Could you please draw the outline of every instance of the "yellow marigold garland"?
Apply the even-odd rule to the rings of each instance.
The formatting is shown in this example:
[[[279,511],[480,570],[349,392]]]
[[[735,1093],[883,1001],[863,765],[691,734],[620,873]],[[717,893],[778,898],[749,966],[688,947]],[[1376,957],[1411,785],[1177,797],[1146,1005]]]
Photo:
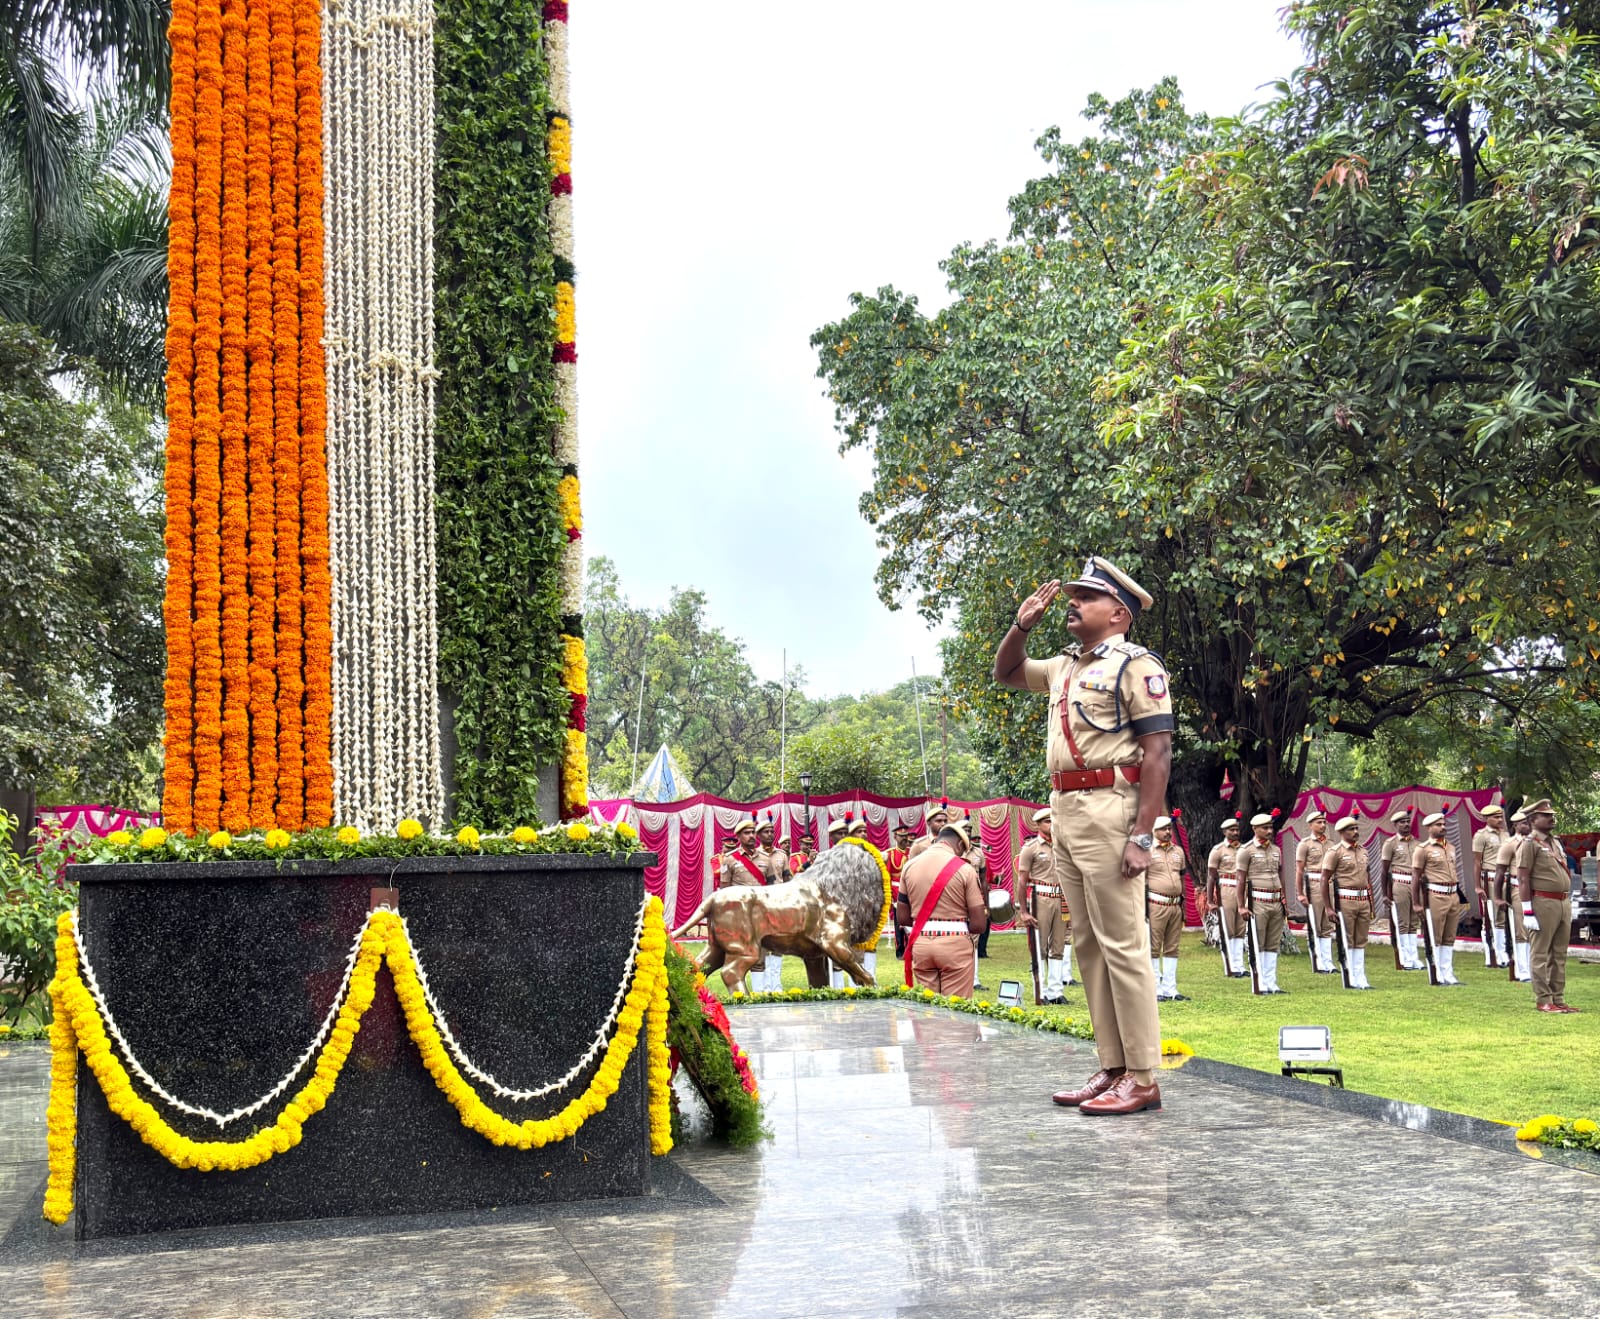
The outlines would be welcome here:
[[[395,912],[376,911],[362,937],[346,998],[309,1081],[284,1107],[274,1122],[240,1141],[196,1141],[177,1132],[134,1090],[125,1067],[112,1048],[99,1012],[79,973],[78,952],[68,912],[58,921],[57,972],[49,990],[57,1013],[52,1028],[52,1084],[47,1116],[49,1174],[43,1210],[48,1221],[61,1224],[72,1212],[76,1133],[75,1054],[80,1047],[114,1114],[128,1122],[154,1150],[176,1166],[203,1171],[241,1171],[258,1165],[298,1144],[304,1122],[327,1104],[373,996],[379,964],[386,960],[413,1039],[425,1065],[466,1126],[498,1144],[531,1150],[572,1136],[614,1094],[648,1016],[647,1089],[652,1153],[670,1151],[670,1065],[666,1039],[666,934],[661,900],[649,898],[634,973],[615,1032],[587,1089],[551,1118],[510,1121],[487,1107],[457,1069],[444,1046],[424,996],[405,929]]]
[[[873,951],[890,917],[893,899],[890,875],[885,859],[877,848],[866,840],[858,837],[846,836],[842,841],[865,849],[877,863],[883,883],[883,902],[878,921],[872,933],[868,938],[853,947],[859,951]]]

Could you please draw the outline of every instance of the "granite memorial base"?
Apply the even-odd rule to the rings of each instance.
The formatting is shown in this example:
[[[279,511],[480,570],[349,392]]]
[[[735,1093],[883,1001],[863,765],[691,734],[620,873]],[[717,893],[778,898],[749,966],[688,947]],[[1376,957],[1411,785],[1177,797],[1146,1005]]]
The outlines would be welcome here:
[[[314,1038],[341,984],[350,949],[379,889],[393,890],[441,1012],[471,1060],[509,1088],[534,1089],[560,1078],[583,1055],[609,1012],[632,945],[648,855],[433,858],[375,861],[111,865],[80,867],[82,940],[109,1009],[140,1062],[164,1088],[187,1103],[226,1112],[260,1098],[281,1080]],[[75,1233],[79,1239],[245,1223],[478,1209],[649,1194],[650,1166],[645,1051],[642,1034],[615,1096],[571,1138],[537,1150],[502,1148],[467,1128],[421,1062],[384,966],[373,999],[327,1107],[306,1121],[299,1145],[246,1172],[202,1172],[172,1166],[114,1114],[80,1054]],[[172,1108],[136,1079],[135,1087],[177,1131],[195,1139],[238,1140],[272,1121],[314,1066],[309,1063],[280,1099],[224,1128]],[[597,1061],[557,1094],[513,1104],[473,1081],[485,1103],[512,1120],[549,1116],[585,1089]]]

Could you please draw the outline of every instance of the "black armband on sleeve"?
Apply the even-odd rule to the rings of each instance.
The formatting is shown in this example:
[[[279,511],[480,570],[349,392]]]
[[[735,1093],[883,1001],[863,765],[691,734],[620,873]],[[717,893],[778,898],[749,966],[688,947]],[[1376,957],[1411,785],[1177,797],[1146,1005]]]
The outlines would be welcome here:
[[[1176,725],[1175,715],[1171,713],[1162,713],[1134,719],[1130,723],[1130,727],[1135,736],[1140,737],[1155,733],[1175,731]]]

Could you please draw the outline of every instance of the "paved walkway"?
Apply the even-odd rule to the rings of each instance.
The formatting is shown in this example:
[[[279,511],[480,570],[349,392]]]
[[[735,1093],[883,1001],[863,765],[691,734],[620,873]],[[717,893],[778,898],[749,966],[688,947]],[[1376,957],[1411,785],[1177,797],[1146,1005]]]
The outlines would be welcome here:
[[[1600,1175],[1519,1154],[1504,1128],[1202,1062],[1162,1075],[1166,1111],[1129,1119],[1091,1119],[1049,1105],[1050,1090],[1093,1069],[1089,1046],[898,1003],[738,1008],[732,1017],[761,1074],[774,1139],[751,1153],[694,1143],[665,1161],[658,1198],[571,1211],[292,1225],[77,1247],[39,1225],[48,1052],[37,1045],[0,1050],[0,1289],[7,1316],[187,1315],[736,1316],[1159,1316],[1600,1316]]]

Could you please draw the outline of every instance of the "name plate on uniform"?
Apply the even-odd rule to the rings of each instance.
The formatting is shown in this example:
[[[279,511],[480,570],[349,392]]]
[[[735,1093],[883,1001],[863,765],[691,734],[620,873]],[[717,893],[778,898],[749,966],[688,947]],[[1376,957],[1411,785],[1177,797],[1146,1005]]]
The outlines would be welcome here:
[[[1281,1062],[1326,1062],[1331,1060],[1332,1055],[1330,1027],[1322,1026],[1282,1026],[1279,1033],[1279,1053]]]
[[[1006,1007],[1016,1007],[1021,1005],[1022,995],[1022,985],[1020,981],[1001,979],[997,995],[998,1003]]]

